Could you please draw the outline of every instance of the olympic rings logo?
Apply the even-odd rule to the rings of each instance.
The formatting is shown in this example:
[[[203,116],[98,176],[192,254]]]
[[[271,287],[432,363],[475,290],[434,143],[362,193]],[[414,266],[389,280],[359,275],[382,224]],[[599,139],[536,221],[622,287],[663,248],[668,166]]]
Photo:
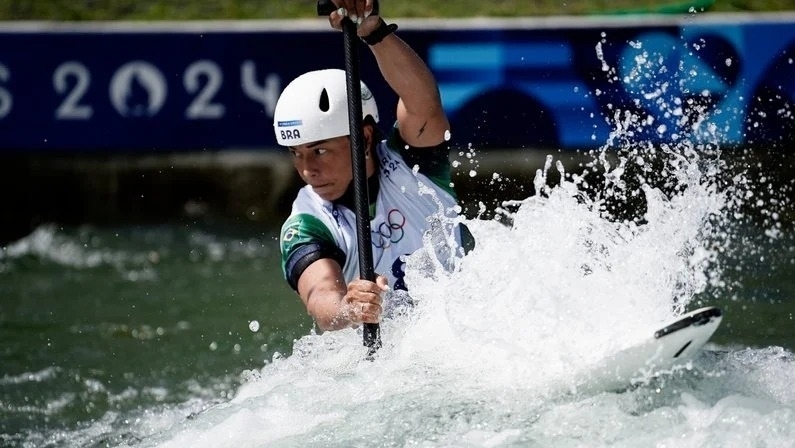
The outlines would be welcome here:
[[[387,248],[392,244],[397,243],[402,240],[405,235],[404,227],[406,223],[406,217],[397,209],[391,209],[387,214],[387,219],[376,227],[372,232],[373,236],[373,245],[378,248]]]

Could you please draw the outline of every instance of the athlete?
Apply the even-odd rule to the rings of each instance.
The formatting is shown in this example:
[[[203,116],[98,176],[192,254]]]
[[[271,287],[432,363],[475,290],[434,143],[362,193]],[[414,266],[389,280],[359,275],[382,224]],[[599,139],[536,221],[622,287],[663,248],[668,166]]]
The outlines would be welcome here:
[[[457,201],[452,187],[448,155],[449,123],[443,110],[436,81],[423,60],[395,34],[396,26],[386,24],[382,18],[372,13],[372,0],[334,0],[338,9],[328,16],[331,26],[340,31],[345,15],[357,24],[357,34],[372,51],[384,79],[398,96],[395,125],[385,135],[378,129],[379,113],[371,91],[362,83],[362,137],[364,141],[374,268],[378,275],[375,282],[360,279],[353,196],[352,169],[345,71],[330,69],[308,72],[293,80],[282,92],[274,112],[274,129],[278,143],[288,148],[293,157],[295,169],[306,184],[298,193],[289,216],[281,230],[282,267],[288,283],[299,295],[320,330],[334,330],[379,322],[393,294],[384,292],[406,288],[403,279],[403,257],[424,247],[423,239],[430,242],[439,261],[444,263],[461,252],[461,227],[454,224]]]

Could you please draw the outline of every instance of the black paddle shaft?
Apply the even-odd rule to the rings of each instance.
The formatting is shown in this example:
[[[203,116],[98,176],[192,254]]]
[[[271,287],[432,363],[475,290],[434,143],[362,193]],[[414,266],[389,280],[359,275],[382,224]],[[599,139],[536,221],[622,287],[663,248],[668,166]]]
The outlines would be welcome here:
[[[358,40],[356,24],[346,17],[342,22],[344,41],[345,66],[347,87],[349,124],[353,175],[354,199],[354,209],[357,225],[357,239],[359,258],[360,278],[375,282],[373,262],[369,210],[369,200],[366,170],[366,160],[364,154],[364,140],[362,132],[362,106],[358,51]],[[369,348],[368,355],[373,355],[381,345],[379,324],[364,323],[363,328],[363,343]],[[328,15],[337,8],[330,0],[318,0],[317,10],[319,15]],[[378,9],[376,1],[373,7],[374,14]]]

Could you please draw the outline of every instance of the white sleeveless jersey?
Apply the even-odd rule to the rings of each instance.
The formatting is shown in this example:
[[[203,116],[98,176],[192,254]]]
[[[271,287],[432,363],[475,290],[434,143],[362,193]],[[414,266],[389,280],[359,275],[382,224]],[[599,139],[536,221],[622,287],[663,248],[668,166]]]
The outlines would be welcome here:
[[[410,254],[424,246],[423,239],[428,240],[433,247],[437,258],[443,265],[449,266],[453,258],[460,253],[461,237],[455,221],[457,202],[449,182],[449,163],[445,157],[445,175],[434,180],[408,166],[399,153],[388,146],[388,141],[384,140],[377,145],[379,186],[373,210],[372,197],[370,209],[373,264],[375,273],[387,277],[393,289],[406,289],[402,283],[403,267],[401,256]],[[311,244],[332,245],[340,249],[344,257],[336,257],[341,263],[345,281],[349,282],[360,277],[356,229],[356,217],[354,211],[345,206],[324,200],[317,195],[310,186],[305,186],[299,192],[293,204],[291,214],[281,229],[282,267],[289,282],[290,280],[287,263],[294,251]]]

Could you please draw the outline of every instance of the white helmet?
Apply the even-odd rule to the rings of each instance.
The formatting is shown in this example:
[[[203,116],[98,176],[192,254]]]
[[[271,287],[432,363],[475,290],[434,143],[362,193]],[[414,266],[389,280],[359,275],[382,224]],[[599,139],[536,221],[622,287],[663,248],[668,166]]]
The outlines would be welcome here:
[[[348,116],[347,84],[345,71],[338,69],[327,69],[305,73],[289,83],[283,91],[275,107],[273,124],[277,142],[284,146],[296,146],[317,141],[348,135],[350,131]],[[378,123],[379,116],[376,103],[371,92],[362,81],[361,91],[363,119],[370,115]]]

